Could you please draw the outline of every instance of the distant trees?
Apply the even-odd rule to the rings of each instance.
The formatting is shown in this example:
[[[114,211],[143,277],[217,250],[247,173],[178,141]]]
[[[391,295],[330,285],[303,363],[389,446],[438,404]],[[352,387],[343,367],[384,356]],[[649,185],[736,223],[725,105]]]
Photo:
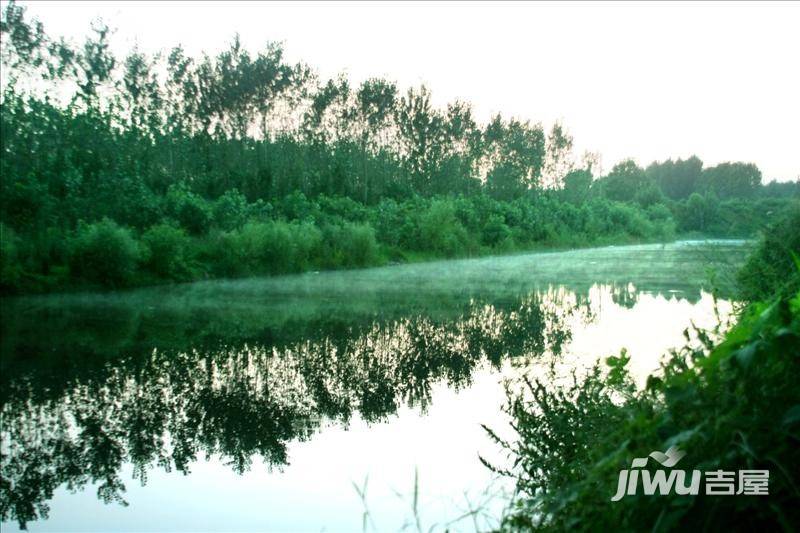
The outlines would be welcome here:
[[[582,204],[589,198],[590,190],[592,186],[593,178],[590,170],[583,169],[574,170],[566,174],[563,180],[563,191],[562,195],[565,200],[574,204]]]
[[[673,200],[680,200],[688,198],[693,192],[697,191],[701,179],[703,163],[696,155],[685,160],[679,159],[675,161],[669,159],[661,163],[653,162],[646,169],[647,176],[659,186],[664,195]]]
[[[700,181],[700,186],[703,190],[713,192],[721,199],[734,198],[749,198],[754,196],[761,184],[762,174],[754,163],[726,162],[713,167],[708,168],[703,171]]]
[[[510,199],[518,196],[526,191],[537,188],[540,184],[539,180],[545,159],[545,137],[541,126],[512,119],[506,123],[498,114],[487,126],[484,141],[487,149],[486,160],[488,171],[486,178],[486,186],[491,195],[501,199]]]
[[[329,193],[344,194],[370,204],[391,191],[409,189],[421,194],[471,193],[487,179],[497,197],[513,197],[535,188],[557,187],[570,166],[569,156],[572,140],[560,124],[555,126],[546,140],[541,126],[498,117],[483,127],[474,120],[469,105],[456,101],[440,109],[432,105],[430,90],[422,85],[401,95],[393,81],[371,78],[354,89],[344,77],[321,81],[306,65],[287,63],[280,44],[269,43],[258,54],[251,54],[236,35],[229,46],[214,56],[188,57],[180,46],[153,58],[136,49],[119,61],[110,51],[110,28],[98,22],[81,47],[50,39],[39,22],[26,20],[24,8],[11,1],[3,12],[3,67],[12,73],[4,87],[4,100],[48,97],[55,110],[69,109],[74,114],[101,118],[110,126],[126,133],[127,140],[138,144],[136,175],[165,190],[164,179],[203,181],[199,174],[213,167],[217,172],[252,182],[250,187],[237,184],[250,198],[279,196],[297,188],[308,194]],[[294,167],[278,174],[269,144],[277,142],[294,151]],[[210,143],[228,140],[226,150],[211,149]],[[170,177],[145,175],[157,171],[170,173]],[[219,187],[208,187],[205,192],[220,195]]]
[[[91,224],[80,224],[71,245],[70,262],[71,271],[76,277],[110,287],[120,287],[129,284],[137,268],[141,253],[138,243],[129,230],[120,227],[112,220],[105,218],[99,222]]]
[[[638,192],[650,186],[650,180],[643,169],[636,164],[633,160],[625,160],[615,165],[610,172],[599,180],[598,184],[601,188],[603,195],[609,199],[619,201],[628,202],[633,200]]]
[[[796,294],[800,287],[800,230],[800,205],[795,205],[793,209],[787,211],[784,216],[775,219],[763,233],[754,251],[737,275],[742,299],[751,301],[768,298],[776,292],[786,295]]]
[[[601,176],[590,158],[576,165],[572,137],[560,123],[545,132],[542,124],[496,115],[487,123],[477,122],[468,103],[457,101],[437,107],[425,85],[401,91],[392,81],[371,77],[355,88],[343,75],[323,81],[304,64],[288,62],[280,44],[268,43],[259,53],[248,52],[237,36],[218,54],[191,58],[179,47],[152,57],[135,48],[121,59],[113,56],[108,27],[98,22],[79,46],[49,37],[40,23],[26,19],[24,8],[11,0],[0,17],[0,56],[3,72],[0,102],[0,223],[3,229],[2,264],[4,290],[46,290],[80,280],[109,287],[212,275],[246,275],[373,264],[411,252],[453,256],[548,243],[581,244],[614,240],[666,238],[676,230],[725,235],[748,235],[766,223],[800,190],[797,184],[762,186],[759,168],[747,163],[725,163],[705,169],[698,157],[652,164],[645,169],[628,159]],[[115,268],[100,270],[104,252]]]

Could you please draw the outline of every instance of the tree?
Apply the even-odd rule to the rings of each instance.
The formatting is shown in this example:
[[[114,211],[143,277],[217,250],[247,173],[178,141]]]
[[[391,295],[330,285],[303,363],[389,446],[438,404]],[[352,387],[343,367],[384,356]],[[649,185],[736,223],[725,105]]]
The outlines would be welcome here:
[[[762,176],[761,172],[754,163],[726,162],[706,169],[702,172],[702,189],[706,191],[713,191],[720,199],[735,198],[751,198],[761,184]]]
[[[79,89],[78,96],[82,99],[83,103],[87,108],[98,107],[101,101],[98,89],[108,85],[110,89],[114,89],[114,82],[112,74],[117,64],[116,58],[111,51],[109,39],[111,34],[111,29],[101,21],[97,21],[91,25],[92,34],[84,42],[83,47],[77,55],[74,70],[75,79]]]
[[[646,175],[659,186],[664,195],[674,200],[686,199],[692,193],[697,191],[702,172],[703,162],[695,155],[685,160],[679,159],[675,161],[668,159],[662,163],[654,162],[649,165],[646,170]]]
[[[135,272],[140,256],[139,246],[129,230],[122,228],[112,220],[106,218],[99,222],[92,224],[81,224],[74,239],[71,243],[70,263],[73,274],[88,281],[108,287],[118,287],[126,285],[130,282]]]
[[[159,83],[154,71],[154,66],[151,59],[135,49],[126,58],[123,65],[124,71],[122,86],[124,90],[123,94],[126,100],[128,116],[132,127],[138,129],[157,134],[161,128],[161,118],[160,113],[163,108],[161,100],[161,92]]]
[[[432,188],[432,176],[436,175],[441,167],[443,157],[444,121],[443,115],[432,107],[430,91],[424,85],[417,89],[412,88],[399,100],[396,116],[399,133],[399,149],[401,160],[411,177],[413,186],[420,192],[429,193]]]
[[[541,125],[531,125],[528,121],[524,122],[512,119],[506,123],[499,114],[487,125],[484,135],[486,160],[484,164],[489,168],[486,181],[488,190],[496,197],[502,199],[510,199],[526,191],[538,188],[545,157],[545,138]]]
[[[18,74],[25,73],[42,65],[47,60],[45,55],[47,39],[42,24],[37,19],[29,22],[25,18],[25,7],[18,5],[15,1],[11,0],[2,14],[2,20],[0,20],[0,32],[3,44],[2,63],[15,82]]]
[[[546,140],[546,155],[542,180],[542,186],[545,188],[560,188],[563,184],[564,177],[572,170],[573,165],[572,156],[573,138],[566,131],[560,123],[555,123],[552,128]]]
[[[583,204],[588,198],[593,178],[590,170],[586,169],[573,170],[566,174],[563,180],[563,184],[562,197],[567,201],[574,204]]]
[[[599,180],[599,184],[603,193],[608,199],[626,202],[632,201],[638,192],[646,187],[650,182],[643,169],[636,164],[633,160],[629,159],[619,163],[613,167],[610,173]]]
[[[717,208],[717,199],[712,195],[702,195],[698,193],[692,193],[686,202],[682,212],[681,221],[681,229],[685,231],[695,231],[702,232],[707,231],[715,217],[715,213]]]
[[[382,79],[372,78],[363,82],[356,94],[357,114],[360,130],[360,145],[362,164],[363,200],[367,202],[369,198],[369,176],[367,168],[367,162],[368,156],[387,146],[388,138],[387,132],[395,112],[397,89],[395,84]]]

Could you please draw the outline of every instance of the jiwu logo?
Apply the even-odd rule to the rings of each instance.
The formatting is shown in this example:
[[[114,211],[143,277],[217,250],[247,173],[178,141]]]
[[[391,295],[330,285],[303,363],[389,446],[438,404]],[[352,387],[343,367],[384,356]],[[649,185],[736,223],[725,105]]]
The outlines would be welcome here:
[[[674,446],[669,448],[666,452],[654,451],[647,457],[633,459],[630,470],[620,470],[617,491],[610,501],[619,501],[623,496],[636,494],[640,476],[644,495],[653,495],[657,492],[661,495],[668,495],[673,488],[678,495],[698,495],[701,479],[701,473],[698,469],[691,472],[691,479],[687,486],[686,481],[687,475],[685,470],[671,470],[668,474],[666,470],[660,469],[652,473],[641,468],[646,467],[649,457],[663,466],[669,468],[674,467],[686,454]]]

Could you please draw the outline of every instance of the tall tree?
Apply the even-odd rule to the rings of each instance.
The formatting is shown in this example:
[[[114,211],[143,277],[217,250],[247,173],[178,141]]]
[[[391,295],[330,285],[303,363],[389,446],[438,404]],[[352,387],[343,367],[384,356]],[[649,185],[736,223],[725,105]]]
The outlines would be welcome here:
[[[739,162],[726,162],[713,167],[708,168],[703,171],[701,181],[703,190],[712,191],[721,199],[732,198],[748,198],[753,196],[761,184],[762,176],[761,172],[755,164]]]
[[[647,188],[651,183],[644,170],[635,163],[635,161],[629,159],[621,162],[614,166],[608,175],[598,180],[598,184],[606,197],[612,200],[628,202],[633,200],[639,192]]]
[[[553,126],[546,140],[546,153],[541,185],[545,188],[557,189],[563,186],[563,179],[572,169],[574,165],[572,157],[573,138],[565,129],[561,124],[557,122]]]
[[[684,199],[697,190],[702,173],[703,162],[695,155],[685,160],[679,159],[675,161],[669,159],[663,162],[653,162],[646,169],[647,176],[655,182],[666,196],[674,200]]]
[[[400,157],[412,180],[412,184],[419,191],[429,194],[433,187],[433,176],[437,175],[441,167],[443,156],[443,145],[445,137],[444,118],[440,112],[432,107],[430,90],[423,85],[417,89],[411,88],[400,100],[397,107],[396,117],[399,133],[398,141]]]
[[[545,137],[541,126],[512,119],[506,122],[497,114],[487,126],[484,133],[485,150],[485,165],[488,170],[486,180],[488,190],[495,196],[502,199],[512,198],[526,191],[538,188],[545,158]]]

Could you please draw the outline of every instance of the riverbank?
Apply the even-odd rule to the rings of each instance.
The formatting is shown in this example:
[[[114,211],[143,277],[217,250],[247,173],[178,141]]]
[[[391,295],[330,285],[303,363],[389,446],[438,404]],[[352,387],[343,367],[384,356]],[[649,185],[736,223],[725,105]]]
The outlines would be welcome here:
[[[71,277],[67,266],[55,270],[52,276],[47,277],[37,276],[32,279],[33,285],[26,285],[30,290],[5,291],[4,297],[44,294],[62,294],[92,292],[99,293],[118,290],[169,286],[200,281],[248,279],[255,277],[262,276],[270,277],[287,274],[296,274],[306,272],[327,272],[378,267],[392,265],[410,265],[445,260],[511,256],[544,252],[561,252],[611,246],[622,246],[659,243],[666,244],[690,240],[699,241],[715,241],[719,238],[692,233],[667,239],[659,238],[642,239],[624,235],[580,241],[576,239],[569,243],[535,243],[525,246],[508,246],[499,248],[487,247],[475,247],[462,253],[450,255],[428,251],[406,250],[379,244],[375,253],[367,255],[369,261],[362,261],[348,266],[342,265],[329,268],[321,268],[316,264],[309,262],[300,270],[272,273],[267,272],[255,273],[245,272],[237,276],[214,275],[214,271],[196,263],[184,271],[183,275],[170,279],[161,279],[148,275],[135,276],[126,283],[119,286],[111,286],[88,282],[79,278]],[[732,242],[739,239],[720,239]]]
[[[800,420],[800,396],[793,380],[800,370],[796,349],[800,340],[800,245],[797,230],[800,211],[769,230],[738,274],[739,297],[750,304],[740,310],[736,324],[727,332],[722,324],[710,329],[691,324],[700,342],[687,344],[664,355],[659,370],[648,377],[644,389],[633,386],[630,356],[626,351],[597,364],[585,377],[559,387],[545,386],[538,380],[526,381],[508,395],[508,406],[516,435],[509,439],[491,436],[509,452],[505,462],[491,467],[513,477],[517,491],[498,530],[548,531],[619,528],[621,524],[635,524],[637,529],[665,531],[676,529],[737,530],[768,529],[792,531],[800,522],[796,501],[800,455],[796,444]],[[670,491],[667,485],[654,495],[646,489],[650,474],[663,473],[659,460],[647,462],[659,452],[676,455],[679,472],[695,472],[697,483],[687,491]],[[713,471],[739,475],[738,487],[728,492],[716,490],[710,479]],[[644,498],[630,465],[643,468]],[[760,476],[760,490],[752,491],[745,477]],[[701,471],[705,479],[705,488],[699,485]]]
[[[148,289],[18,298],[3,303],[0,387],[6,393],[3,415],[10,451],[1,476],[8,480],[2,529],[12,531],[27,519],[31,528],[114,530],[119,524],[134,523],[141,529],[178,528],[189,520],[224,520],[227,529],[246,529],[257,520],[259,530],[359,530],[363,504],[351,486],[354,481],[363,489],[377,530],[401,530],[412,498],[400,499],[391,489],[407,494],[417,469],[420,521],[444,523],[457,517],[466,491],[477,506],[493,476],[476,458],[493,458],[494,446],[479,425],[503,426],[504,380],[536,361],[554,358],[576,365],[624,347],[647,369],[648,357],[679,343],[686,325],[714,323],[713,302],[705,287],[707,259],[727,253],[739,264],[743,246],[674,243],[592,248],[223,281],[209,281]],[[108,487],[102,494],[126,499],[128,507],[97,501],[97,486]],[[636,335],[604,333],[632,331],[630,320],[636,320]],[[192,495],[173,506],[173,494]],[[47,504],[47,517],[36,512]]]

